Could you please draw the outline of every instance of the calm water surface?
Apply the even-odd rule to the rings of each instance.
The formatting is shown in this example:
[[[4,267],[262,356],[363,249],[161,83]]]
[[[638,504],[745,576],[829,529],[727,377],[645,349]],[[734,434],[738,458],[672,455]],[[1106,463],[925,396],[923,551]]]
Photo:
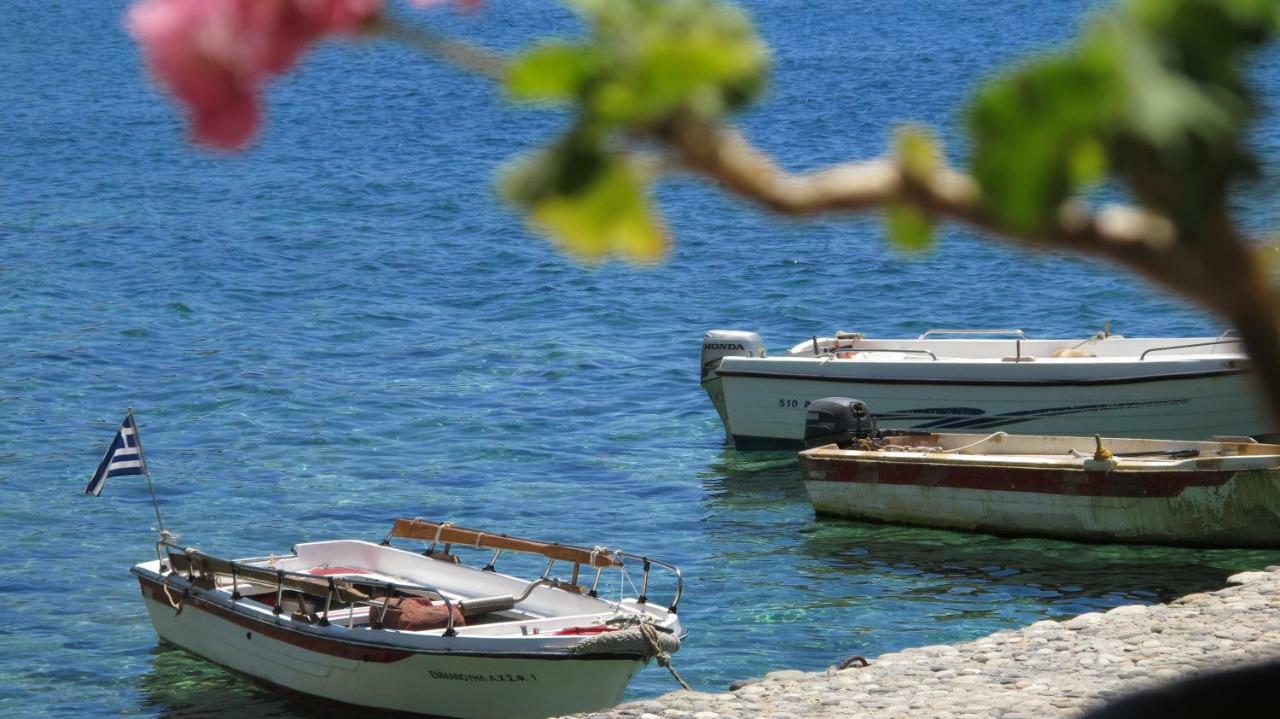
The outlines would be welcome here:
[[[380,538],[395,515],[424,516],[580,544],[609,544],[672,559],[687,572],[686,622],[692,633],[676,664],[695,688],[723,691],[731,680],[782,668],[821,669],[848,656],[965,639],[1035,621],[1215,588],[1232,572],[1276,562],[1273,553],[1086,546],[814,520],[791,456],[726,450],[718,419],[696,383],[700,335],[708,327],[756,328],[774,348],[838,328],[888,336],[942,326],[1019,326],[1032,333],[1086,337],[1109,319],[1127,335],[1218,332],[1218,323],[1128,277],[1076,259],[1026,255],[950,230],[932,255],[906,259],[885,249],[875,219],[779,222],[686,180],[664,185],[659,196],[680,243],[662,267],[579,266],[527,232],[490,191],[502,162],[554,133],[563,117],[506,106],[485,83],[383,44],[326,48],[271,91],[268,128],[255,151],[226,159],[188,148],[178,116],[147,84],[118,21],[125,3],[20,0],[0,4],[0,540],[0,713],[11,716],[323,716],[325,707],[271,693],[155,641],[127,567],[149,555],[154,521],[142,482],[115,479],[97,501],[79,493],[129,403],[136,407],[167,521],[191,544],[222,555],[258,554],[325,537]],[[913,119],[935,124],[959,158],[960,106],[977,79],[1011,57],[1068,36],[1089,3],[776,1],[749,4],[776,53],[775,83],[765,103],[743,120],[749,135],[795,170],[880,153],[895,122]],[[434,16],[449,31],[501,48],[574,27],[566,12],[545,2],[496,1],[475,17]],[[1251,227],[1277,223],[1261,190],[1239,200]],[[675,686],[661,669],[646,669],[628,696],[654,696]],[[1272,105],[1279,75],[1270,56],[1256,68]],[[1270,125],[1257,134],[1266,153],[1279,135]]]

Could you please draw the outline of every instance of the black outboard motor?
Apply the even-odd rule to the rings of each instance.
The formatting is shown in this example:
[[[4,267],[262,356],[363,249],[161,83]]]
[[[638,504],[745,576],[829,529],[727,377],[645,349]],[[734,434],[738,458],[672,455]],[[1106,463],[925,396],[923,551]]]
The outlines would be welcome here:
[[[808,448],[834,443],[843,448],[850,447],[857,439],[874,439],[878,433],[878,425],[865,403],[859,400],[843,397],[830,397],[811,402],[807,408],[804,444]]]

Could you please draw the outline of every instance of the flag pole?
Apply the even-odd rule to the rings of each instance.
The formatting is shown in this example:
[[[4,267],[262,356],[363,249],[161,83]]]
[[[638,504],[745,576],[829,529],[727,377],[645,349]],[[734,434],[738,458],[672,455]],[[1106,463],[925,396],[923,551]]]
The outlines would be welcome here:
[[[166,539],[169,534],[165,528],[161,516],[157,499],[152,482],[150,477],[149,470],[145,457],[140,436],[140,430],[137,423],[131,405],[128,409],[128,414],[129,420],[134,432],[134,438],[138,448],[138,454],[142,461],[142,467],[144,476],[152,499],[162,541]]]

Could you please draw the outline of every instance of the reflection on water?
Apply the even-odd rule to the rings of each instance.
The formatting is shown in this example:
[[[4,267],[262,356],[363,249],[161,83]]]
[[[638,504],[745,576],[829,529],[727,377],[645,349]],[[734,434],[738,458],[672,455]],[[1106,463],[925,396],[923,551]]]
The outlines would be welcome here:
[[[858,607],[874,618],[895,610],[889,602],[909,603],[935,626],[910,633],[929,636],[930,641],[949,641],[953,630],[966,637],[1049,618],[1058,619],[1129,603],[1163,602],[1193,592],[1222,588],[1228,576],[1244,568],[1260,568],[1275,560],[1275,553],[1262,550],[1209,550],[1129,545],[1094,545],[1039,539],[1013,539],[984,535],[821,519],[803,532],[808,569],[823,577],[832,577],[863,598]]]
[[[274,717],[295,716],[299,714],[287,695],[260,687],[240,675],[200,659],[166,643],[159,643],[153,652],[151,669],[140,678],[140,688],[144,705],[154,709],[157,716],[190,719],[236,716],[249,717]]]
[[[169,719],[284,718],[323,718],[341,716],[345,719],[371,719],[389,714],[315,698],[256,683],[244,675],[214,665],[167,643],[159,643],[153,652],[151,670],[141,677],[140,686],[144,705],[157,716]]]
[[[875,655],[914,646],[961,641],[1045,619],[1059,619],[1125,604],[1162,602],[1190,593],[1221,588],[1230,574],[1276,562],[1276,553],[1263,550],[1211,550],[1129,545],[1080,544],[814,518],[794,455],[750,455],[728,450],[703,478],[708,545],[720,559],[701,577],[716,589],[700,588],[699,595],[714,595],[720,601],[715,611],[718,651],[751,649],[727,661],[721,653],[716,659],[728,676],[700,676],[712,684],[777,668],[822,669],[851,654]]]

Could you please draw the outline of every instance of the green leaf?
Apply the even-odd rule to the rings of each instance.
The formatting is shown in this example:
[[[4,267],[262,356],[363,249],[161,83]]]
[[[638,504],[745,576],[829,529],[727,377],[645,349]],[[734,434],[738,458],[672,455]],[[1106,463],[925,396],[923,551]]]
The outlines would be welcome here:
[[[610,0],[606,2],[579,1],[574,4],[594,25],[593,47],[600,62],[584,96],[580,108],[586,118],[612,126],[631,127],[652,125],[683,109],[709,120],[745,106],[761,92],[768,60],[767,50],[743,12],[737,7],[713,0]]]
[[[1258,109],[1245,81],[1247,55],[1275,37],[1280,18],[1280,4],[1273,0],[1132,0],[1093,21],[1073,46],[1023,65],[988,84],[977,95],[968,116],[973,140],[973,171],[990,212],[1012,230],[1026,233],[1045,227],[1066,197],[1105,179],[1108,173],[1127,184],[1128,194],[1144,206],[1173,220],[1182,239],[1208,238],[1234,181],[1256,176],[1257,164],[1246,144],[1248,125]]]
[[[1068,174],[1071,186],[1077,188],[1082,188],[1098,184],[1105,178],[1108,166],[1106,150],[1096,138],[1085,136],[1068,148],[1067,160]]]
[[[974,139],[972,169],[982,188],[985,202],[994,214],[1017,232],[1034,232],[1050,221],[1060,204],[1084,182],[1095,182],[1097,165],[1106,165],[1106,155],[1096,151],[1106,148],[1107,133],[1120,116],[1124,93],[1114,60],[1094,52],[1083,51],[1040,60],[988,85],[979,92],[969,113],[969,126]]]
[[[886,209],[884,215],[886,223],[886,228],[891,244],[899,250],[910,253],[918,253],[931,249],[934,239],[935,223],[931,217],[904,203],[892,203]]]
[[[930,129],[918,125],[907,125],[896,129],[894,139],[894,155],[904,172],[914,178],[927,178],[936,173],[942,163],[942,154],[940,144]]]
[[[551,236],[563,249],[588,262],[598,262],[617,255],[634,262],[649,263],[660,259],[666,254],[667,240],[663,224],[650,207],[646,184],[640,172],[625,158],[601,152],[579,134],[570,135],[568,141],[527,158],[507,172],[503,190],[508,198],[524,207],[536,229]]]
[[[551,195],[533,203],[530,214],[534,222],[571,253],[587,261],[597,262],[616,254],[635,262],[653,262],[665,255],[666,243],[664,228],[651,212],[645,190],[632,169],[624,161],[617,161],[601,172],[583,192],[573,195]]]
[[[507,86],[512,97],[524,100],[571,103],[576,111],[572,128],[556,144],[517,163],[504,174],[503,194],[527,213],[533,224],[575,255],[593,262],[617,255],[639,262],[655,261],[665,253],[667,242],[662,223],[650,206],[647,180],[617,148],[631,146],[674,116],[690,114],[710,122],[747,105],[763,90],[768,53],[746,15],[736,6],[717,0],[566,0],[587,22],[592,34],[578,44],[559,42],[540,45],[522,54],[508,70]]]
[[[549,42],[526,51],[514,60],[508,69],[506,80],[508,92],[515,98],[533,101],[567,101],[577,96],[596,69],[596,59],[591,48],[576,44]]]

